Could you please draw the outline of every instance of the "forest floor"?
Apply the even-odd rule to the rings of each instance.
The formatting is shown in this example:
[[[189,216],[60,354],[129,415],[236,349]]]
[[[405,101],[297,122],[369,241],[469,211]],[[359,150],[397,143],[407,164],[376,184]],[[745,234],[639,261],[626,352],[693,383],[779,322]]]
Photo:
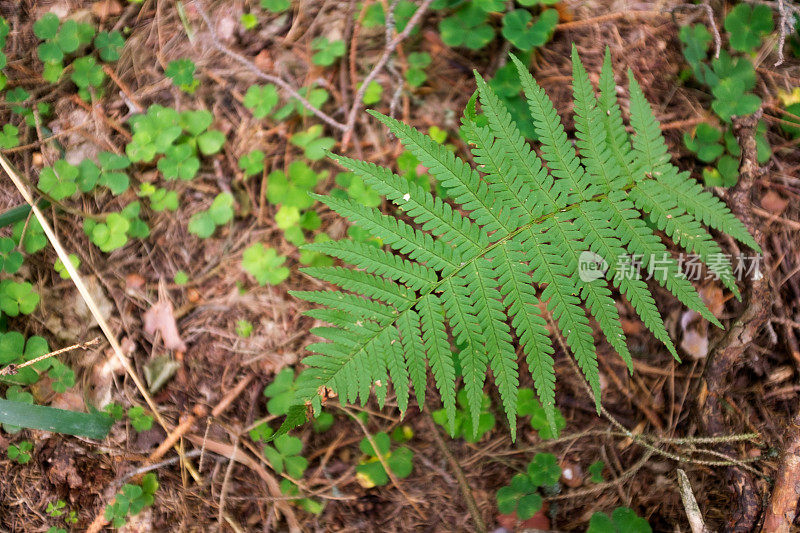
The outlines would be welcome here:
[[[353,129],[347,126],[357,88],[385,52],[385,27],[365,27],[359,1],[302,0],[280,15],[258,9],[246,0],[157,2],[0,0],[0,14],[12,24],[7,46],[9,87],[22,87],[53,110],[43,122],[69,152],[92,145],[120,153],[129,139],[128,116],[151,105],[213,111],[213,126],[227,138],[220,152],[204,159],[197,178],[177,184],[182,198],[176,211],[146,212],[151,235],[106,254],[90,243],[80,215],[52,208],[45,210],[67,250],[80,257],[80,268],[139,376],[153,358],[166,355],[178,363],[173,377],[151,397],[172,433],[181,431],[177,449],[152,457],[168,432],[158,424],[138,432],[127,421],[115,425],[104,442],[27,429],[18,434],[0,433],[0,449],[26,438],[34,444],[28,464],[0,457],[0,530],[42,531],[59,522],[44,510],[59,499],[78,514],[74,530],[105,526],[102,514],[123,484],[155,462],[159,485],[153,505],[129,520],[128,531],[271,531],[295,526],[305,531],[468,531],[488,529],[521,527],[513,517],[499,513],[494,495],[539,452],[553,453],[578,479],[547,495],[537,528],[584,531],[593,513],[627,506],[646,519],[654,531],[690,531],[675,469],[684,470],[709,529],[722,529],[737,508],[757,523],[770,496],[791,421],[798,411],[800,300],[800,158],[796,141],[778,127],[787,120],[779,96],[800,86],[800,62],[790,55],[776,68],[775,39],[752,55],[772,157],[751,178],[749,198],[736,207],[763,236],[763,280],[743,283],[746,295],[757,285],[759,300],[737,301],[713,278],[695,285],[727,329],[755,305],[763,317],[728,368],[708,365],[729,342],[722,331],[692,317],[665,290],[655,289],[657,304],[684,360],[677,363],[641,324],[627,302],[618,306],[635,361],[632,377],[608,344],[598,344],[606,416],[598,416],[581,378],[556,346],[557,402],[567,423],[559,438],[544,440],[526,423],[512,443],[495,392],[490,393],[498,424],[477,443],[449,438],[428,414],[439,404],[432,385],[426,411],[411,407],[403,420],[390,400],[382,411],[373,400],[366,407],[332,408],[333,427],[318,433],[309,425],[296,429],[308,466],[299,488],[322,505],[316,514],[295,504],[278,490],[279,479],[248,432],[266,421],[276,429],[280,418],[269,413],[263,391],[283,368],[299,367],[315,321],[301,313],[309,307],[288,293],[323,286],[299,271],[301,255],[276,222],[277,207],[267,201],[266,173],[287,167],[304,154],[289,138],[317,123],[335,140],[332,151],[394,168],[403,148],[357,105]],[[558,2],[559,23],[550,41],[532,53],[531,72],[567,118],[572,111],[570,48],[574,42],[594,83],[608,45],[620,84],[626,68],[633,70],[654,108],[676,164],[701,179],[702,165],[684,145],[683,133],[712,118],[709,90],[680,80],[686,64],[678,34],[682,25],[708,23],[704,8],[675,9],[675,2],[614,1]],[[384,68],[374,78],[384,89],[374,108],[423,130],[439,127],[461,155],[468,149],[458,135],[459,116],[474,90],[473,68],[488,78],[505,64],[510,47],[499,37],[478,51],[445,45],[437,28],[443,12],[431,9],[399,47],[390,67],[405,72],[410,52],[430,53],[424,85],[411,90]],[[126,31],[120,59],[106,68],[105,95],[88,106],[69,81],[51,85],[42,79],[32,24],[50,10],[91,21],[98,29]],[[24,273],[42,298],[31,316],[9,319],[9,327],[48,339],[54,349],[101,336],[71,283],[54,272],[55,253],[50,247],[26,258]],[[115,353],[106,343],[62,356],[76,374],[76,385],[59,394],[32,391],[38,402],[84,410],[84,402],[106,397],[125,407],[145,405],[133,381],[114,362]],[[256,118],[244,102],[249,86],[266,83],[255,71],[279,77],[292,87],[322,86],[330,96],[321,109],[335,124],[296,113],[283,121]],[[356,474],[365,433],[391,432],[398,427],[410,427],[414,466],[409,476],[381,487],[367,489]],[[2,151],[30,182],[57,150],[11,112],[11,102],[0,103],[3,121],[18,124],[23,146]],[[243,250],[259,241],[287,257],[288,279],[261,287],[241,266]],[[203,240],[188,231],[187,222],[223,191],[236,199],[236,217]],[[136,187],[118,196],[99,192],[68,203],[76,213],[108,213],[136,200]],[[191,58],[199,84],[191,95],[179,89],[163,74],[171,60]],[[146,332],[145,315],[156,307],[174,318],[182,348],[167,350],[163,330]],[[312,41],[321,35],[345,41],[348,51],[332,66],[314,65]],[[264,152],[267,170],[245,180],[238,159],[255,148]],[[319,207],[320,227],[334,239],[346,236],[347,224],[330,210]],[[0,211],[25,203],[5,174],[0,177]],[[324,159],[308,164],[326,175],[315,190],[323,194],[335,187],[336,164]],[[677,439],[749,433],[759,436],[708,445]],[[156,180],[155,164],[127,169],[136,186]],[[590,483],[586,469],[599,460],[605,464],[603,483]],[[734,188],[715,187],[713,192],[728,202],[742,201]],[[259,26],[246,31],[239,17],[258,11]],[[736,458],[731,467],[698,448]],[[723,4],[711,1],[722,32]],[[732,240],[719,239],[725,252],[737,252]],[[646,447],[626,433],[650,436]],[[189,275],[187,283],[175,283],[179,270]],[[743,478],[752,492],[734,487]],[[212,36],[200,9],[215,27]],[[710,400],[722,407],[709,415]],[[240,334],[245,320],[253,331]],[[347,413],[366,412],[358,421]]]

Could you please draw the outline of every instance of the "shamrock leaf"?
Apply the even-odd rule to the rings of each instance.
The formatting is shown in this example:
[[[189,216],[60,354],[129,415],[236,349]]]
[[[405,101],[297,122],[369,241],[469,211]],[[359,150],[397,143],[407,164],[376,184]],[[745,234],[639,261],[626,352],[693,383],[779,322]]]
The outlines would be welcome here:
[[[712,108],[723,121],[730,122],[732,116],[739,116],[752,114],[757,111],[761,104],[761,99],[754,94],[745,92],[745,84],[741,78],[724,78],[715,86],[712,89],[712,93],[715,99],[712,103]]]
[[[13,239],[8,237],[0,237],[0,270],[9,274],[15,273],[21,266],[23,262],[23,257],[21,253],[15,249],[15,243]]]
[[[510,485],[500,488],[496,494],[496,499],[499,511],[503,514],[511,514],[515,512],[520,520],[526,520],[530,518],[541,509],[543,501],[537,490],[537,486],[524,474],[517,474],[512,479]]]
[[[143,407],[139,406],[135,406],[128,409],[127,415],[134,429],[138,432],[146,431],[152,428],[153,421],[153,416],[147,415]]]
[[[51,39],[55,37],[58,31],[59,24],[59,20],[58,16],[51,12],[48,12],[34,23],[33,28],[34,33],[39,39],[44,40]]]
[[[106,62],[112,62],[117,61],[120,57],[120,53],[125,43],[124,39],[119,31],[106,32],[101,30],[95,38],[94,45],[98,52],[101,59]]]
[[[592,515],[587,533],[651,533],[652,529],[646,520],[638,516],[632,509],[625,507],[618,507],[612,513],[611,517],[601,512],[597,512]]]
[[[37,219],[33,218],[29,221],[23,220],[16,223],[13,228],[12,232],[12,236],[17,244],[21,243],[26,253],[32,254],[42,249],[47,246],[47,238],[40,224]]]
[[[356,477],[360,484],[366,488],[385,485],[390,479],[378,457],[379,454],[384,459],[392,473],[398,478],[407,478],[413,470],[413,452],[405,447],[400,447],[390,452],[391,442],[389,435],[384,432],[379,432],[372,437],[376,450],[366,437],[359,444],[360,450],[368,457],[356,466]]]
[[[591,481],[594,483],[602,483],[604,480],[603,471],[605,467],[605,463],[601,460],[598,460],[590,465],[587,470],[591,476]]]
[[[720,141],[722,137],[722,132],[718,129],[706,123],[702,123],[691,132],[684,133],[684,143],[689,150],[695,153],[700,160],[704,162],[712,162],[722,155],[724,148]]]
[[[84,228],[94,244],[98,246],[103,252],[109,252],[122,247],[126,244],[128,239],[127,234],[131,226],[130,221],[120,213],[110,213],[106,218],[105,223],[98,223],[92,220],[88,219],[84,222]]]
[[[538,431],[539,437],[544,440],[555,438],[559,436],[560,432],[566,425],[566,421],[561,413],[558,409],[554,409],[554,429],[550,424],[547,418],[546,412],[534,394],[533,390],[529,388],[521,388],[518,393],[518,412],[519,416],[531,415],[530,423],[532,428]]]
[[[463,46],[473,50],[481,49],[494,38],[494,30],[486,22],[486,13],[478,6],[473,3],[469,3],[454,14],[442,20],[439,26],[440,37],[445,44],[452,47]]]
[[[239,167],[244,173],[246,177],[253,176],[259,174],[263,171],[265,154],[260,150],[253,150],[240,158],[238,163]]]
[[[532,22],[532,15],[528,10],[518,9],[506,13],[503,18],[502,35],[518,48],[523,51],[527,51],[544,44],[551,38],[558,20],[558,11],[550,9],[543,11],[535,22]]]
[[[286,367],[279,372],[272,383],[265,388],[263,393],[265,397],[269,398],[267,405],[267,409],[270,414],[277,416],[286,415],[293,404],[295,389],[295,382],[294,371],[291,367]]]
[[[312,63],[321,66],[329,66],[333,64],[336,59],[344,54],[345,50],[345,44],[343,40],[330,41],[325,37],[318,37],[312,41],[311,48],[317,52],[312,57]]]
[[[260,0],[260,4],[262,8],[267,10],[273,13],[280,13],[289,9],[290,5],[290,0]]]
[[[103,83],[105,76],[101,66],[96,63],[94,57],[90,56],[85,56],[75,60],[72,65],[73,69],[71,76],[72,81],[81,89],[85,89],[89,87],[98,87]]]
[[[711,34],[703,23],[692,25],[682,26],[679,31],[679,38],[684,45],[683,54],[699,81],[703,82],[701,65],[701,61],[706,59],[709,47],[713,39]]]
[[[201,238],[209,238],[214,232],[216,227],[227,223],[233,218],[234,214],[233,207],[234,199],[232,195],[228,192],[217,195],[208,210],[199,212],[192,216],[190,219],[188,228],[190,232]]]
[[[118,172],[129,167],[131,163],[130,159],[123,155],[115,154],[111,152],[103,151],[98,154],[98,161],[100,165],[101,171],[99,176],[98,183],[110,189],[113,195],[117,195],[121,194],[128,189],[130,182],[128,175],[124,172]]]
[[[366,105],[371,105],[380,102],[381,96],[383,91],[383,87],[379,83],[375,81],[371,81],[368,85],[363,96],[363,103]]]
[[[61,279],[70,279],[70,275],[61,259],[57,258],[54,264],[54,269],[59,275]],[[77,255],[73,254],[69,254],[68,257],[72,266],[76,269],[79,267],[81,262]]]
[[[35,292],[31,283],[25,282],[16,282],[9,280],[4,280],[0,282],[0,311],[11,317],[15,317],[21,314],[27,315],[33,312],[38,304],[40,299],[39,295]]]
[[[277,473],[283,473],[284,471],[291,477],[296,479],[302,477],[308,465],[307,459],[299,455],[302,450],[302,442],[299,438],[286,434],[277,437],[273,442],[274,446],[266,445],[263,450],[264,455]]]
[[[265,247],[262,243],[255,243],[246,249],[243,254],[242,263],[243,268],[256,279],[260,285],[270,284],[271,285],[277,285],[286,279],[290,273],[287,267],[282,266],[286,260],[285,256],[279,256],[274,249]]]
[[[297,112],[301,116],[305,117],[313,114],[310,110],[305,107],[300,101],[295,98],[291,98],[287,104],[274,113],[274,118],[278,121],[282,121],[290,116],[293,112]],[[324,89],[320,88],[314,88],[304,87],[298,90],[298,94],[303,97],[316,109],[320,109],[324,103],[328,100],[329,96],[328,92]]]
[[[191,180],[198,172],[200,165],[200,161],[194,154],[190,145],[186,144],[179,144],[168,147],[166,151],[165,156],[158,161],[157,166],[167,180],[179,178],[183,180]]]
[[[7,452],[9,458],[20,464],[26,464],[31,460],[31,456],[29,452],[31,452],[33,447],[31,442],[27,441],[22,441],[17,445],[9,445]]]
[[[255,118],[260,119],[266,117],[278,102],[278,96],[277,89],[272,83],[264,86],[254,85],[250,86],[245,95],[243,102],[246,107],[251,109]]]
[[[53,167],[46,167],[40,172],[39,181],[37,185],[40,190],[57,200],[61,200],[69,197],[76,193],[78,188],[76,183],[79,173],[78,168],[71,165],[64,160],[57,160]]]
[[[310,207],[314,201],[308,194],[316,187],[317,183],[325,177],[325,173],[316,173],[303,161],[298,160],[291,163],[287,169],[288,175],[280,170],[274,171],[267,176],[267,198],[270,203],[286,205],[304,209]]]
[[[10,124],[4,124],[4,125],[0,134],[0,148],[4,149],[8,149],[13,148],[19,145],[19,141],[18,134],[19,132],[18,128]]]
[[[196,67],[195,63],[190,59],[186,58],[182,58],[169,62],[165,71],[165,75],[172,80],[173,84],[183,91],[192,94],[199,85],[199,81],[194,78]]]
[[[429,54],[424,52],[413,52],[408,55],[407,60],[409,67],[405,73],[406,82],[412,87],[420,87],[427,79],[427,75],[424,70],[431,63],[431,58]]]
[[[527,471],[531,482],[540,487],[549,487],[557,484],[561,475],[561,469],[556,458],[553,454],[545,453],[540,453],[535,455],[528,467]]]
[[[327,151],[334,146],[335,140],[330,137],[322,137],[323,131],[322,125],[318,124],[312,126],[304,132],[300,132],[291,136],[291,143],[303,149],[307,158],[313,161],[324,158]]]
[[[220,130],[211,130],[200,134],[197,138],[197,145],[201,153],[205,155],[211,155],[219,152],[225,141],[225,136]]]
[[[762,37],[774,31],[772,9],[765,5],[752,6],[746,3],[738,3],[725,18],[724,26],[730,35],[730,45],[732,49],[748,53],[760,46]]]

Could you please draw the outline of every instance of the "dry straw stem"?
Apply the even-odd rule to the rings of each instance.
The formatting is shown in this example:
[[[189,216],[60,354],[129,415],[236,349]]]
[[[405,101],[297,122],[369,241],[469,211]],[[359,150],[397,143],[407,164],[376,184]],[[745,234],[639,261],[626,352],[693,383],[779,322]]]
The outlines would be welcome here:
[[[9,365],[0,370],[0,376],[13,375],[19,372],[19,370],[37,363],[40,361],[77,349],[86,349],[97,344],[101,341],[99,337],[95,337],[94,339],[81,343],[76,344],[57,350],[48,353],[18,365],[14,364]]]
[[[693,493],[691,485],[685,471],[681,469],[676,469],[680,493],[690,526],[692,533],[710,533],[706,527],[699,507]]]

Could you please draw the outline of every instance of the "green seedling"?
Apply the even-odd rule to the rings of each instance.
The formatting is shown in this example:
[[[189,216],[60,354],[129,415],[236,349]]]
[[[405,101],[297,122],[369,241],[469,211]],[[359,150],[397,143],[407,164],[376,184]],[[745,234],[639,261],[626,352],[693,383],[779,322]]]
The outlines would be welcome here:
[[[125,525],[127,517],[138,515],[144,508],[152,505],[154,501],[154,495],[159,486],[157,478],[154,473],[150,472],[143,476],[141,485],[131,484],[125,484],[117,495],[113,503],[106,506],[104,513],[104,517],[116,528],[120,528]]]
[[[8,274],[13,274],[17,272],[23,263],[23,256],[20,252],[16,250],[16,245],[13,238],[6,237],[0,237],[0,272],[4,272]]]
[[[318,416],[312,421],[312,425],[313,429],[316,433],[322,433],[328,431],[332,426],[335,420],[333,414],[326,412],[320,412]]]
[[[153,417],[147,414],[142,406],[135,406],[127,409],[127,414],[132,426],[137,432],[148,431],[153,426]]]
[[[284,281],[289,276],[290,270],[283,265],[287,257],[278,255],[276,251],[272,248],[265,247],[262,243],[255,243],[246,249],[243,254],[242,263],[244,270],[254,277],[258,283],[262,286],[266,284],[277,285]]]
[[[308,460],[300,455],[303,446],[302,442],[299,438],[289,435],[281,435],[274,439],[273,445],[265,445],[262,452],[276,473],[285,473],[292,478],[297,479],[302,477],[308,465]]]
[[[264,86],[253,85],[248,88],[243,100],[244,105],[253,112],[253,116],[258,119],[266,117],[278,103],[279,98],[276,86],[272,84],[268,84]]]
[[[157,212],[161,212],[166,210],[171,211],[176,211],[179,204],[178,192],[162,188],[158,188],[150,183],[142,183],[137,195],[142,198],[148,198],[151,209]]]
[[[109,213],[104,222],[100,222],[90,219],[84,220],[84,230],[94,244],[104,252],[110,252],[124,246],[128,241],[128,235],[131,228],[131,222],[124,216],[120,213]]]
[[[199,85],[199,81],[194,76],[196,69],[196,64],[190,59],[186,58],[182,58],[169,62],[165,71],[165,75],[172,80],[172,83],[181,90],[189,94],[193,94]]]
[[[285,11],[289,9],[291,5],[289,0],[260,0],[260,6],[265,9],[273,13],[280,13]]]
[[[454,438],[463,438],[468,442],[474,443],[480,441],[484,435],[493,429],[496,423],[496,418],[489,410],[491,406],[491,402],[488,396],[484,394],[481,401],[481,410],[478,419],[478,424],[474,425],[470,414],[466,389],[461,389],[458,393],[456,398],[458,407],[453,413],[448,413],[446,409],[437,410],[432,413],[432,417],[437,424],[449,429],[450,435]]]
[[[278,416],[287,414],[293,400],[296,389],[294,371],[291,367],[286,367],[279,372],[272,383],[265,388],[263,393],[265,397],[269,398],[267,405],[268,412],[273,415]]]
[[[21,244],[24,250],[28,254],[33,254],[46,247],[48,242],[44,231],[36,218],[29,218],[31,219],[18,221],[13,227],[12,232],[12,237],[17,245]]]
[[[763,38],[774,30],[772,9],[765,5],[758,5],[752,6],[746,3],[740,3],[733,8],[725,19],[724,26],[730,37],[730,45],[732,49],[747,53],[753,52],[756,48],[760,47]]]
[[[128,189],[130,185],[130,180],[126,172],[121,172],[131,165],[130,159],[124,155],[115,154],[111,152],[103,151],[98,154],[98,161],[100,170],[98,180],[99,184],[106,187],[116,196],[120,195]]]
[[[77,167],[71,165],[64,160],[59,160],[54,163],[53,167],[44,167],[40,173],[39,180],[37,185],[40,190],[49,195],[56,200],[62,200],[70,197],[76,193],[78,189],[76,181],[79,175],[79,171]]]
[[[494,30],[487,22],[487,13],[477,2],[469,2],[452,15],[443,19],[439,25],[439,31],[443,42],[447,45],[453,47],[463,46],[472,50],[481,49],[494,39],[495,34]]]
[[[6,315],[10,317],[15,317],[21,314],[28,315],[32,313],[36,308],[40,299],[39,295],[35,292],[31,283],[27,282],[17,282],[6,279],[0,282],[0,310]]]
[[[103,411],[111,417],[115,421],[121,421],[125,416],[125,410],[123,406],[114,402],[110,402],[110,403],[106,405]]]
[[[257,27],[258,23],[257,17],[252,13],[243,13],[240,17],[240,21],[246,30],[251,30]]]
[[[604,461],[598,460],[590,465],[587,469],[590,475],[590,480],[594,483],[601,483],[605,481],[605,479],[603,475],[603,471],[605,467]]]
[[[696,154],[697,158],[702,161],[708,163],[713,162],[722,155],[725,149],[721,142],[722,138],[722,131],[707,123],[702,123],[691,131],[684,134],[684,143],[689,150]]]
[[[419,87],[424,84],[427,79],[427,75],[425,69],[431,64],[431,58],[429,54],[424,52],[414,52],[409,54],[407,58],[408,68],[405,73],[405,79],[409,86],[414,88]],[[376,6],[380,4],[372,4]]]
[[[402,446],[391,450],[391,439],[384,431],[372,436],[377,452],[366,436],[360,443],[359,448],[365,456],[356,467],[356,477],[360,484],[366,488],[385,485],[391,481],[383,465],[378,458],[379,453],[395,477],[402,479],[408,477],[413,469],[413,453],[409,448]]]
[[[558,22],[558,11],[550,9],[543,11],[535,22],[532,22],[533,18],[530,12],[524,9],[518,9],[506,13],[503,18],[502,35],[520,50],[528,51],[541,46],[550,40]]]
[[[233,219],[234,213],[233,207],[234,201],[232,194],[225,192],[217,195],[208,210],[199,212],[193,215],[190,219],[188,228],[190,233],[194,234],[203,239],[210,237],[215,231],[217,227],[225,224],[229,222]]]
[[[253,323],[245,319],[241,319],[236,322],[235,329],[237,335],[241,338],[247,338],[251,337],[254,329]]]
[[[288,166],[287,171],[277,170],[269,174],[267,186],[267,200],[274,205],[288,205],[302,210],[312,206],[314,201],[309,195],[321,180],[326,177],[326,172],[316,173],[303,161],[298,160],[293,162]]]
[[[336,141],[331,137],[323,137],[323,126],[318,124],[311,126],[307,131],[296,133],[292,135],[290,140],[292,144],[303,149],[306,158],[313,161],[319,160],[325,157],[326,153],[335,145]]]
[[[186,285],[189,281],[189,276],[184,270],[178,270],[173,277],[173,282],[177,285],[181,286]]]
[[[395,3],[394,14],[395,26],[398,31],[403,32],[408,22],[415,12],[418,6],[409,0],[401,0]],[[363,26],[366,28],[385,27],[386,23],[385,12],[382,4],[378,2],[369,5],[366,10],[363,21]],[[360,8],[354,12],[354,18],[359,18]],[[420,28],[416,27],[412,30],[412,35],[417,34]]]
[[[379,83],[375,81],[371,81],[368,85],[363,96],[362,100],[365,105],[372,105],[380,102],[383,91],[383,87]]]
[[[300,101],[295,98],[291,98],[285,106],[274,112],[273,116],[276,121],[282,121],[288,118],[295,112],[302,117],[307,117],[312,115],[313,113],[303,105]],[[323,105],[329,99],[329,94],[325,89],[317,88],[313,87],[305,87],[298,90],[298,94],[304,98],[316,109],[321,109]]]
[[[167,147],[164,158],[159,159],[157,166],[167,180],[179,179],[187,181],[193,179],[197,173],[200,167],[200,163],[199,158],[195,155],[191,146],[187,144],[180,144]]]
[[[249,177],[261,174],[264,168],[264,163],[265,155],[263,151],[259,150],[254,150],[240,157],[238,164],[240,169],[244,172],[245,177]]]
[[[57,258],[54,264],[54,270],[59,274],[60,278],[65,280],[70,279],[70,275],[61,259]],[[78,256],[72,253],[68,255],[68,258],[73,267],[76,269],[80,266],[81,262]]]
[[[51,502],[48,503],[45,512],[51,517],[59,517],[63,515],[66,507],[66,503],[62,500],[57,500],[55,503]]]
[[[317,515],[321,514],[325,507],[325,503],[311,498],[304,498],[300,497],[300,491],[298,486],[291,481],[285,478],[280,481],[280,485],[281,491],[285,496],[296,497],[290,501],[302,509],[310,513]]]
[[[520,416],[531,416],[530,422],[531,427],[537,431],[540,438],[544,440],[558,438],[562,429],[566,426],[566,421],[560,411],[556,408],[553,413],[555,429],[555,434],[547,419],[546,412],[537,398],[533,390],[528,388],[520,388],[517,400],[517,411]]]
[[[30,453],[34,447],[30,441],[22,441],[16,445],[9,445],[7,452],[8,458],[20,464],[27,464],[31,459],[31,455]]]
[[[519,520],[528,520],[542,508],[543,499],[539,492],[540,487],[548,491],[557,486],[561,473],[561,469],[555,456],[548,453],[538,453],[528,465],[526,473],[516,474],[511,480],[510,484],[499,489],[496,495],[498,510],[503,514],[511,514],[515,512]]]
[[[77,59],[72,63],[72,69],[71,79],[79,89],[78,93],[81,98],[87,101],[92,99],[92,89],[97,89],[101,86],[105,79],[105,73],[101,67],[92,56],[85,56]]]
[[[638,516],[632,509],[625,507],[617,507],[612,513],[610,517],[606,514],[601,512],[596,512],[591,517],[587,533],[651,533],[652,529],[646,520]]]
[[[340,57],[345,54],[345,44],[343,40],[338,40],[330,41],[325,37],[318,37],[311,42],[311,47],[315,52],[312,56],[312,63],[321,66],[330,66]]]
[[[10,124],[5,124],[0,132],[0,149],[8,149],[13,148],[19,145],[19,130],[17,127]]]
[[[102,60],[106,62],[116,62],[120,57],[121,51],[124,46],[125,41],[121,33],[117,30],[110,32],[102,31],[95,37],[94,46]]]

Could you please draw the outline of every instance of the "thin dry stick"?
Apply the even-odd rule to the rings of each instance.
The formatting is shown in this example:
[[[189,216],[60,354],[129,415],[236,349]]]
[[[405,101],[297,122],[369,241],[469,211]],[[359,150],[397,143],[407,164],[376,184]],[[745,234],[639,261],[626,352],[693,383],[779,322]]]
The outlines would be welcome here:
[[[36,204],[16,170],[4,155],[0,154],[0,164],[25,200],[31,207],[32,211],[63,264],[79,293],[107,339],[120,363],[131,378],[158,422],[167,433],[171,432],[170,426],[162,416],[144,384],[125,355],[114,333],[85,284],[81,276],[70,260],[68,255],[47,219]],[[200,479],[199,475],[188,462],[187,466],[196,482]],[[176,447],[179,454],[182,452]]]
[[[21,364],[10,364],[0,370],[0,376],[12,375],[17,373],[24,368],[35,364],[43,360],[77,349],[86,349],[97,344],[101,341],[99,337],[95,337],[94,339],[85,342],[72,345],[40,356]]]
[[[383,54],[375,65],[362,82],[360,87],[354,98],[352,106],[348,114],[347,121],[344,130],[345,133],[342,142],[342,147],[346,148],[352,135],[358,112],[360,111],[364,95],[369,85],[383,69],[399,44],[407,38],[420,21],[428,9],[433,0],[424,0],[409,21],[403,31],[386,44]]]
[[[337,407],[353,419],[360,427],[365,436],[375,452],[377,458],[381,464],[389,478],[392,484],[407,500],[421,518],[426,518],[418,506],[416,501],[409,496],[401,486],[399,481],[380,452],[372,436],[365,425],[358,416],[356,416],[350,409],[339,403]]]
[[[685,509],[692,533],[708,533],[709,531],[706,527],[701,513],[688,478],[685,472],[681,469],[677,469],[677,474],[679,490]]]
[[[222,53],[240,64],[259,78],[276,85],[292,97],[296,99],[308,110],[332,127],[341,131],[347,131],[347,126],[339,122],[312,105],[307,99],[302,96],[284,80],[279,77],[264,72],[246,58],[223,45],[219,39],[213,23],[204,9],[201,2],[195,0],[195,7],[207,26],[211,37],[210,42],[212,46]]]
[[[430,416],[429,411],[427,415],[430,428],[430,433],[433,437],[435,443],[450,465],[452,471],[456,478],[459,487],[477,532],[486,532],[487,528],[479,509],[473,496],[472,491],[463,471],[441,436],[438,429]]]

